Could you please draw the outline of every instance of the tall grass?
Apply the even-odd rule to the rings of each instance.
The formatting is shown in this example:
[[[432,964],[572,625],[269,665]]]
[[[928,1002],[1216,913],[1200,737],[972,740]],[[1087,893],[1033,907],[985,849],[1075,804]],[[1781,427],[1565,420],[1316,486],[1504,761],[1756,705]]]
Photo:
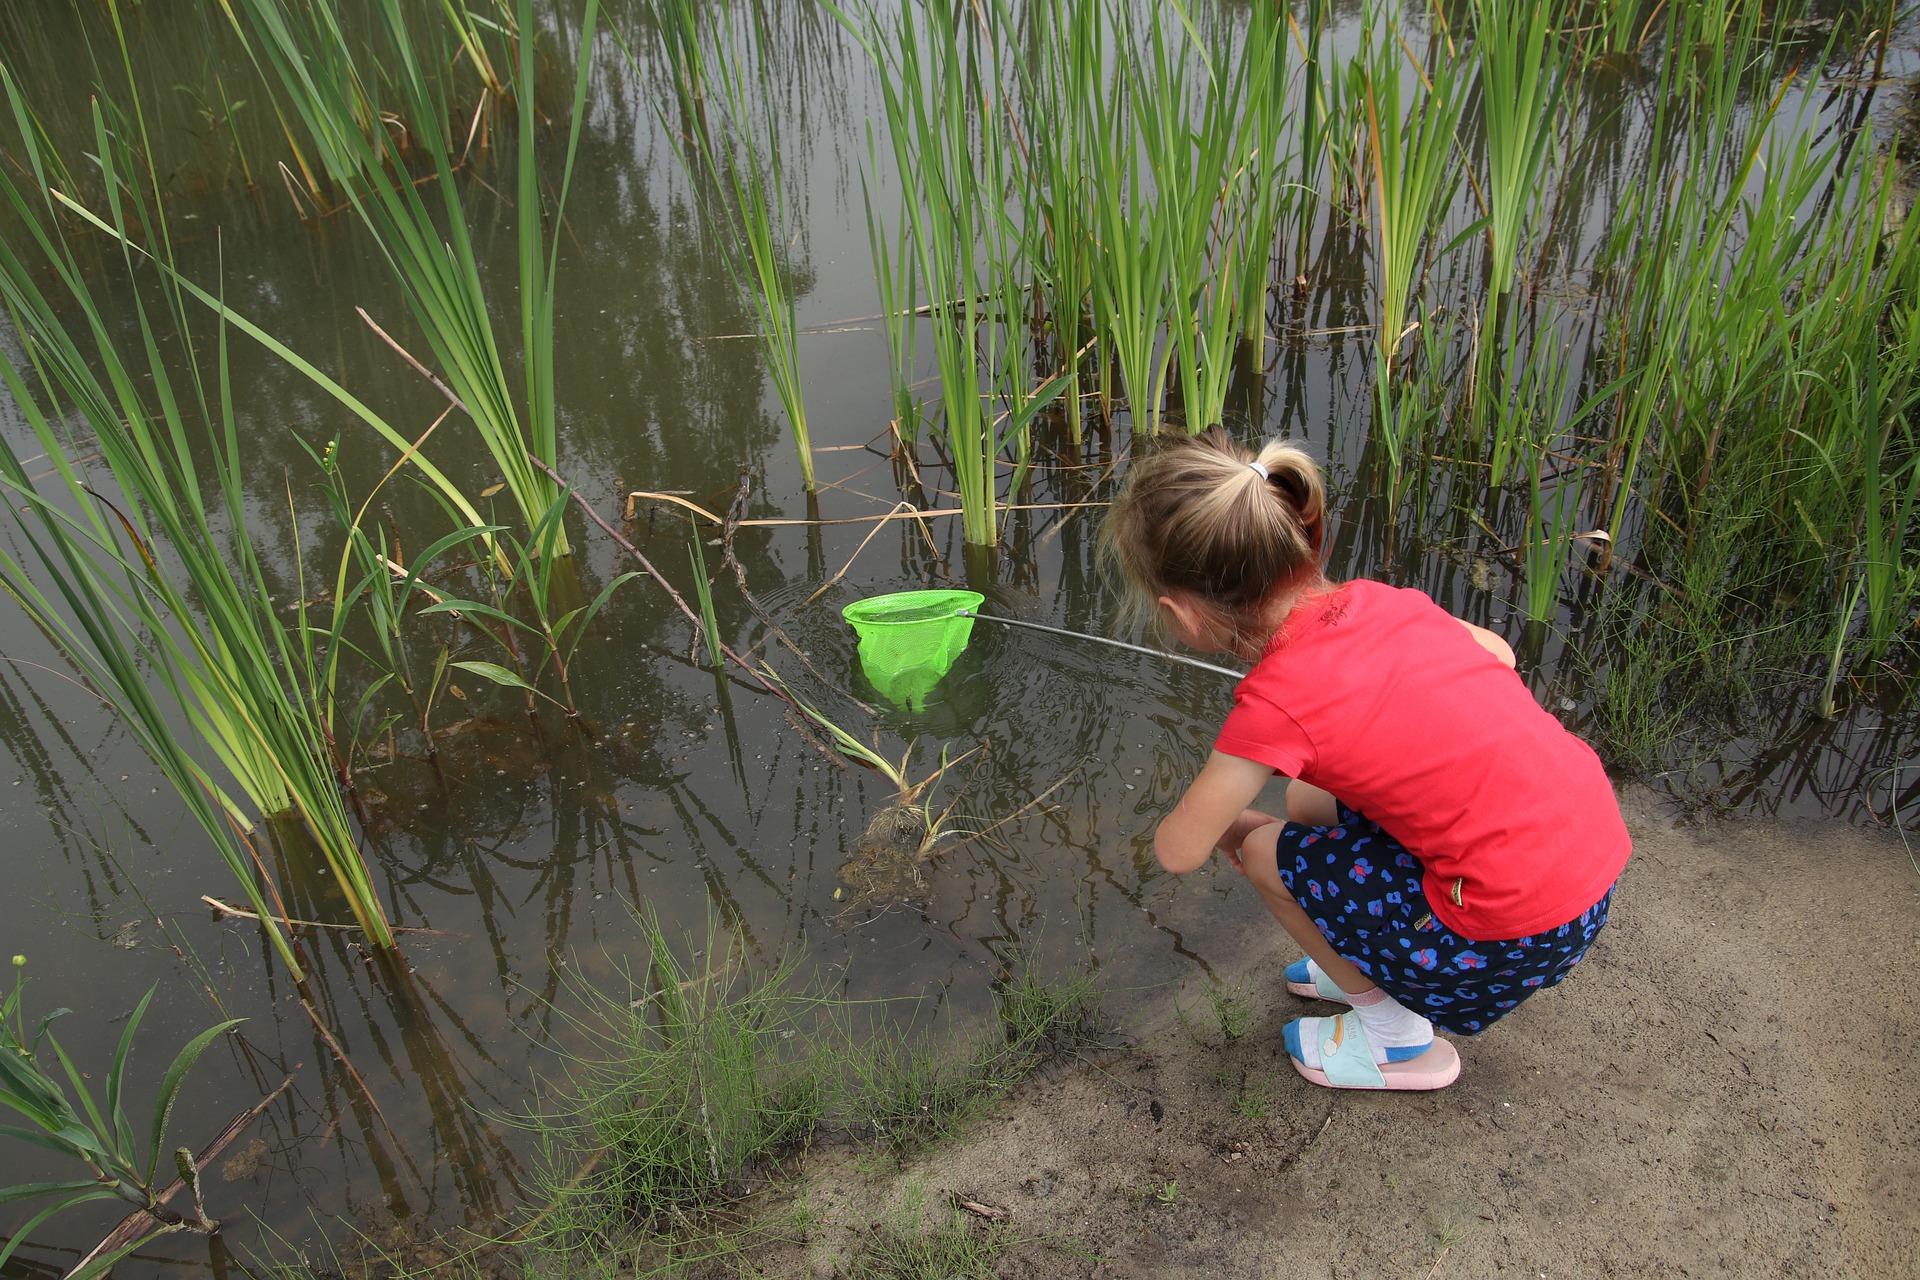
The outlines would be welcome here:
[[[1104,13],[1099,5],[1062,0],[1046,0],[1027,10],[1037,56],[1016,60],[1024,111],[1015,123],[1023,162],[1016,167],[1025,258],[1052,343],[1051,369],[1071,379],[1065,407],[1070,439],[1077,445],[1084,436],[1084,407],[1080,390],[1086,349],[1096,247],[1092,198],[1095,181],[1089,162],[1085,104],[1097,100],[1106,75]]]
[[[1486,160],[1485,190],[1490,300],[1504,297],[1512,286],[1515,263],[1522,250],[1521,231],[1528,210],[1540,202],[1555,115],[1564,85],[1558,42],[1551,13],[1542,0],[1477,0],[1474,10],[1474,41],[1479,64],[1479,82]]]
[[[553,310],[559,239],[548,245],[544,222],[563,216],[579,137],[599,0],[584,0],[567,146],[556,198],[550,207],[540,191],[535,37],[531,0],[517,0],[513,85],[519,123],[516,207],[523,376],[518,391],[507,369],[485,293],[451,139],[440,125],[451,116],[442,75],[445,49],[420,46],[401,0],[373,0],[372,26],[380,42],[374,55],[350,38],[334,8],[282,0],[234,0],[249,20],[252,55],[290,103],[333,182],[345,193],[400,286],[446,381],[475,425],[529,529],[553,503],[556,487],[529,460],[529,454],[550,466],[556,461]],[[389,86],[416,127],[401,147],[387,130],[381,107]],[[416,184],[409,159],[422,157],[433,182]],[[563,536],[555,551],[569,553]]]
[[[1202,45],[1189,55],[1186,28],[1157,19],[1148,27],[1146,56],[1136,60],[1133,106],[1156,197],[1152,217],[1168,225],[1166,344],[1180,379],[1182,423],[1191,434],[1219,423],[1235,346],[1240,338],[1241,278],[1251,266],[1243,246],[1252,234],[1252,172],[1238,151],[1248,61],[1217,57]],[[1190,104],[1197,93],[1201,103],[1196,111]]]
[[[917,294],[916,259],[906,207],[899,209],[891,232],[882,225],[877,214],[868,173],[878,169],[878,148],[870,124],[866,134],[868,166],[862,175],[862,196],[871,257],[874,265],[881,322],[886,338],[895,427],[900,439],[910,447],[917,441],[921,424],[921,406],[916,387],[919,320],[913,304]]]
[[[707,74],[717,74],[728,110],[724,125],[716,130],[705,117],[687,149],[717,198],[704,201],[722,258],[737,289],[747,295],[755,318],[755,329],[769,377],[782,404],[797,451],[804,486],[810,494],[817,486],[800,374],[793,251],[800,234],[786,205],[786,185],[777,134],[772,122],[773,93],[758,15],[747,15],[754,34],[752,52],[743,57],[735,49],[723,49]],[[674,56],[687,66],[706,67],[695,30],[676,36],[677,43],[691,47]],[[751,83],[743,67],[750,62],[757,69]],[[748,127],[754,115],[759,115],[759,128]]]
[[[1256,367],[1264,366],[1268,300],[1272,278],[1270,267],[1280,228],[1299,198],[1300,187],[1286,178],[1293,157],[1290,136],[1294,115],[1288,102],[1292,81],[1292,59],[1287,30],[1292,15],[1277,5],[1253,4],[1241,43],[1235,75],[1243,104],[1234,154],[1248,194],[1244,231],[1238,238],[1240,291],[1238,302],[1242,340],[1252,345],[1251,359]]]
[[[1006,254],[1017,250],[1017,238],[1006,234],[1007,161],[994,56],[969,10],[941,3],[904,4],[890,24],[869,9],[865,15],[868,47],[881,71],[881,90],[895,164],[901,178],[918,284],[928,298],[932,345],[940,377],[941,410],[937,423],[962,507],[965,540],[974,546],[994,545],[999,540],[998,470],[1004,446],[1026,425],[996,418],[992,398],[1010,359],[1017,298],[1007,292]]]
[[[54,497],[42,494],[9,447],[0,450],[8,506],[33,560],[0,559],[5,588],[147,751],[241,882],[281,956],[297,976],[302,970],[280,929],[248,818],[214,773],[217,761],[264,816],[293,813],[316,845],[370,942],[391,947],[393,939],[340,794],[319,712],[322,677],[301,637],[290,633],[273,603],[273,589],[251,544],[236,404],[229,375],[224,324],[209,358],[197,344],[185,313],[186,295],[162,279],[160,316],[139,293],[129,311],[137,335],[132,353],[123,348],[70,242],[52,233],[53,202],[37,208],[9,175],[0,175],[0,191],[27,230],[26,258],[10,243],[0,244],[0,296],[25,344],[25,362],[0,353],[0,377],[55,468]],[[105,172],[122,269],[137,282],[144,278],[127,243],[136,236],[170,256],[156,175],[132,167],[130,143],[111,126],[103,98],[95,106],[97,160]],[[116,492],[104,493],[72,459],[68,428],[76,421],[92,432]],[[37,185],[47,183],[28,109],[9,73],[6,90]],[[181,718],[207,754],[196,758],[179,735]],[[43,271],[58,283],[52,298],[36,282]],[[56,311],[55,297],[78,319],[71,328]],[[136,96],[129,121],[136,135],[143,119]],[[163,344],[177,344],[179,366],[163,354]]]
[[[1372,185],[1374,278],[1378,309],[1377,381],[1384,388],[1391,380],[1400,346],[1409,328],[1411,300],[1423,274],[1424,251],[1438,222],[1450,204],[1461,177],[1456,130],[1463,106],[1465,82],[1451,55],[1435,56],[1408,100],[1403,37],[1397,23],[1373,10],[1368,17],[1359,65],[1364,72],[1364,105],[1368,163]]]
[[[1170,218],[1161,216],[1137,123],[1143,86],[1139,70],[1146,55],[1131,36],[1118,53],[1120,64],[1110,90],[1103,93],[1103,81],[1095,79],[1089,87],[1095,98],[1077,105],[1089,132],[1088,159],[1093,167],[1094,232],[1096,239],[1092,285],[1093,314],[1104,357],[1120,377],[1134,432],[1151,435],[1159,426],[1172,350],[1159,337],[1174,296],[1176,229]],[[1158,104],[1171,129],[1181,103]],[[1170,64],[1165,56],[1145,64],[1163,74]],[[1161,36],[1159,9],[1149,19],[1149,30]]]

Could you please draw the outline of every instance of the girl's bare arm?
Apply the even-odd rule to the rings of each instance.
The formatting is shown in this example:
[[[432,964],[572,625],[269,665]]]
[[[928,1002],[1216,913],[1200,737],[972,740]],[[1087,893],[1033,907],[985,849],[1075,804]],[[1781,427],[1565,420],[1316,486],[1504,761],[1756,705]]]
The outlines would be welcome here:
[[[1160,824],[1155,834],[1155,854],[1163,868],[1181,875],[1204,865],[1273,775],[1273,769],[1257,762],[1215,751],[1173,810]]]

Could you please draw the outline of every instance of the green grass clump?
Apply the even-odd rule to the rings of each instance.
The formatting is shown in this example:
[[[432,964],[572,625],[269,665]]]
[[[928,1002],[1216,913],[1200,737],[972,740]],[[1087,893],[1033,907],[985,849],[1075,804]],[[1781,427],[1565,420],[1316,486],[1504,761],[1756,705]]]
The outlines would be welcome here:
[[[991,1277],[1001,1257],[1018,1241],[1009,1224],[974,1220],[956,1206],[949,1206],[943,1214],[927,1214],[923,1195],[916,1190],[892,1221],[878,1224],[865,1233],[844,1274],[851,1280],[948,1280],[952,1277]]]
[[[956,1135],[996,1100],[1048,1062],[1078,1057],[1108,1044],[1100,991],[1091,974],[1080,969],[1053,981],[1041,979],[1030,955],[1020,955],[994,989],[999,1035],[986,1035],[970,1046],[951,1049],[910,1031],[875,1037],[862,1057],[858,1105],[863,1126],[898,1156],[923,1149]]]
[[[614,989],[576,982],[581,1009],[566,1016],[578,1039],[539,1108],[523,1120],[543,1146],[543,1166],[530,1187],[531,1212],[519,1235],[538,1265],[567,1271],[618,1252],[637,1274],[667,1274],[694,1262],[738,1255],[799,1232],[805,1212],[758,1193],[782,1184],[811,1145],[826,1140],[876,1142],[894,1159],[949,1137],[1043,1063],[1082,1052],[1102,1041],[1099,991],[1084,973],[1044,983],[1023,956],[996,988],[997,1027],[986,1035],[946,1043],[912,1025],[868,1031],[862,1005],[809,988],[790,961],[757,973],[717,926],[705,946],[671,943],[657,920],[642,920],[643,968]]]
[[[1208,989],[1208,1000],[1223,1038],[1230,1041],[1240,1039],[1251,1027],[1253,1010],[1250,990],[1244,982]]]
[[[531,1122],[547,1146],[548,1168],[537,1191],[547,1205],[539,1239],[563,1255],[594,1246],[609,1236],[672,1229],[702,1234],[690,1216],[733,1202],[784,1155],[806,1145],[824,1115],[821,1055],[804,1052],[833,1039],[814,1034],[823,1001],[799,988],[791,964],[753,981],[731,949],[705,948],[706,962],[696,971],[679,961],[657,921],[642,924],[646,969],[615,992],[578,984],[586,1009],[571,1019],[588,1044],[567,1062],[564,1082]]]

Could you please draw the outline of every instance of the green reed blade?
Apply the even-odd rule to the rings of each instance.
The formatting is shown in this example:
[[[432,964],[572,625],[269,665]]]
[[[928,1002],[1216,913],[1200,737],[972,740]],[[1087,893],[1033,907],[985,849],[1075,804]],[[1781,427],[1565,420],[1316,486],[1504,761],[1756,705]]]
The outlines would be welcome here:
[[[1522,221],[1546,185],[1544,173],[1554,120],[1565,81],[1551,14],[1543,0],[1475,0],[1474,37],[1478,57],[1487,172],[1483,190],[1488,206],[1487,221],[1490,297],[1499,298],[1511,289],[1515,262],[1524,250],[1521,240]]]

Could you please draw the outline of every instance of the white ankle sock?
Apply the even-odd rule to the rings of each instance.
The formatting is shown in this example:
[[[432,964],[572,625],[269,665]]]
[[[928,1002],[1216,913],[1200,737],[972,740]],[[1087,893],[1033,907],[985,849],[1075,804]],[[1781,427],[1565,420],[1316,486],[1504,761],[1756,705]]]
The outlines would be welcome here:
[[[1372,991],[1349,998],[1366,1034],[1376,1064],[1384,1064],[1390,1060],[1401,1061],[1417,1056],[1432,1044],[1433,1028],[1429,1020],[1402,1005],[1381,988],[1376,987]],[[1319,1035],[1302,1035],[1299,1039],[1303,1065],[1311,1069],[1320,1069]]]

